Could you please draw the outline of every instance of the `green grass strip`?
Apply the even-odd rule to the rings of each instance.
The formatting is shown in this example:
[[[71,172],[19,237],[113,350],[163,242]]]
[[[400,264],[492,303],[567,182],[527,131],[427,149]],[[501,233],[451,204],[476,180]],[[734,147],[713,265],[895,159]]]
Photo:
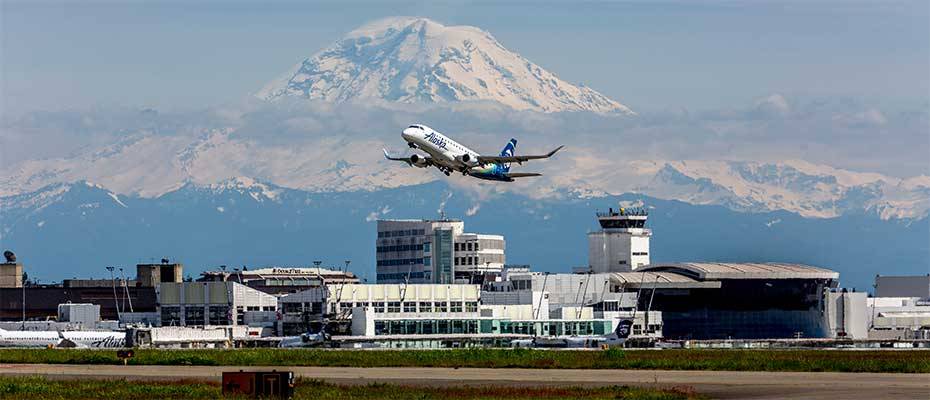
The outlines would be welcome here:
[[[391,350],[259,349],[211,349],[177,350],[136,349],[134,358],[128,361],[133,365],[210,365],[233,366],[317,366],[348,367],[454,367],[509,368],[636,369],[827,372],[930,373],[930,350],[890,351],[782,350],[687,350],[627,351],[616,349],[601,351],[551,351],[527,349]],[[0,363],[101,364],[121,364],[114,351],[70,349],[0,349]]]
[[[468,386],[420,387],[390,384],[348,385],[335,385],[316,380],[301,380],[297,382],[294,399],[333,400],[349,398],[355,400],[378,399],[434,399],[438,400],[465,399],[631,399],[665,400],[698,399],[703,397],[688,390],[680,389],[665,390],[619,386],[592,388],[568,387],[512,387],[494,386],[486,387]],[[51,380],[39,377],[0,377],[0,399],[27,399],[40,398],[44,400],[59,399],[118,399],[122,400],[145,399],[213,399],[223,397],[219,384],[196,382],[138,382],[122,380]]]

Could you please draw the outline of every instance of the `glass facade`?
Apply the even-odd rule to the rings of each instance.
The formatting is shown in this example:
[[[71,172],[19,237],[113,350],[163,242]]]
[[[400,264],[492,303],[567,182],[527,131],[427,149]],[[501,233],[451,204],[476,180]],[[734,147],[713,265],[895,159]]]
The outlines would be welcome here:
[[[433,269],[433,283],[453,283],[454,277],[454,273],[453,258],[454,254],[453,249],[453,231],[450,229],[435,229],[432,243]]]
[[[823,315],[824,307],[824,293],[832,281],[809,279],[734,279],[721,281],[721,289],[657,289],[652,300],[651,309],[662,312],[664,337],[671,339],[755,339],[778,338],[819,338],[828,336],[826,321]],[[651,297],[648,290],[644,290],[639,303],[640,309],[646,310]]]
[[[209,306],[209,323],[212,325],[229,325],[229,306]],[[192,325],[189,322],[188,325]]]
[[[472,319],[442,319],[438,320],[428,319],[413,319],[409,320],[379,320],[375,321],[375,335],[412,335],[435,334],[475,334],[479,333],[479,325],[478,320]]]
[[[516,334],[546,336],[564,336],[603,335],[611,333],[611,320],[512,320],[490,319],[443,319],[379,319],[375,321],[375,335],[430,335],[453,334]]]

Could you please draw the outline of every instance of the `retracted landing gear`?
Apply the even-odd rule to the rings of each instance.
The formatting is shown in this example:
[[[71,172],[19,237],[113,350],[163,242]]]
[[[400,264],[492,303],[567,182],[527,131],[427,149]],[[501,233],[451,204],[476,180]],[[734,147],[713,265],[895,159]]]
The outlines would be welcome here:
[[[411,142],[407,142],[409,147],[415,149],[419,148],[418,147],[415,143]]]

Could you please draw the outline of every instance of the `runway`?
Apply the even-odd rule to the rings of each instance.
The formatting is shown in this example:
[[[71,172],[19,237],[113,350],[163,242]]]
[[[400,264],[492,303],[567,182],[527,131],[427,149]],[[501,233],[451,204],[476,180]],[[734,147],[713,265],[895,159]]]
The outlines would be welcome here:
[[[277,367],[276,369],[294,371],[298,377],[318,379],[340,384],[363,384],[379,382],[413,385],[445,386],[454,385],[522,385],[589,386],[622,385],[665,388],[686,386],[713,398],[728,399],[782,399],[786,398],[807,399],[901,399],[930,398],[930,374],[828,373],[639,370],[599,370],[440,368],[354,368],[332,367]],[[60,379],[187,380],[219,381],[223,371],[254,370],[270,370],[276,367],[168,366],[67,365],[31,364],[0,364],[0,376],[40,375]]]

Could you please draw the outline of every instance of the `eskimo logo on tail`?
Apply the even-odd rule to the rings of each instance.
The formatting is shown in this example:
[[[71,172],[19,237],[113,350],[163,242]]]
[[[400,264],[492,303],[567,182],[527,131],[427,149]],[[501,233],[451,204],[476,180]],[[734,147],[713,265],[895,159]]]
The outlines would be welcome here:
[[[633,320],[625,319],[618,321],[617,326],[615,330],[615,334],[620,338],[624,339],[630,336],[632,332]]]
[[[515,147],[517,143],[516,139],[512,138],[505,146],[501,152],[499,156],[506,157],[512,157],[515,153]],[[504,172],[508,172],[510,167],[510,163],[503,163],[502,166],[504,168]]]

